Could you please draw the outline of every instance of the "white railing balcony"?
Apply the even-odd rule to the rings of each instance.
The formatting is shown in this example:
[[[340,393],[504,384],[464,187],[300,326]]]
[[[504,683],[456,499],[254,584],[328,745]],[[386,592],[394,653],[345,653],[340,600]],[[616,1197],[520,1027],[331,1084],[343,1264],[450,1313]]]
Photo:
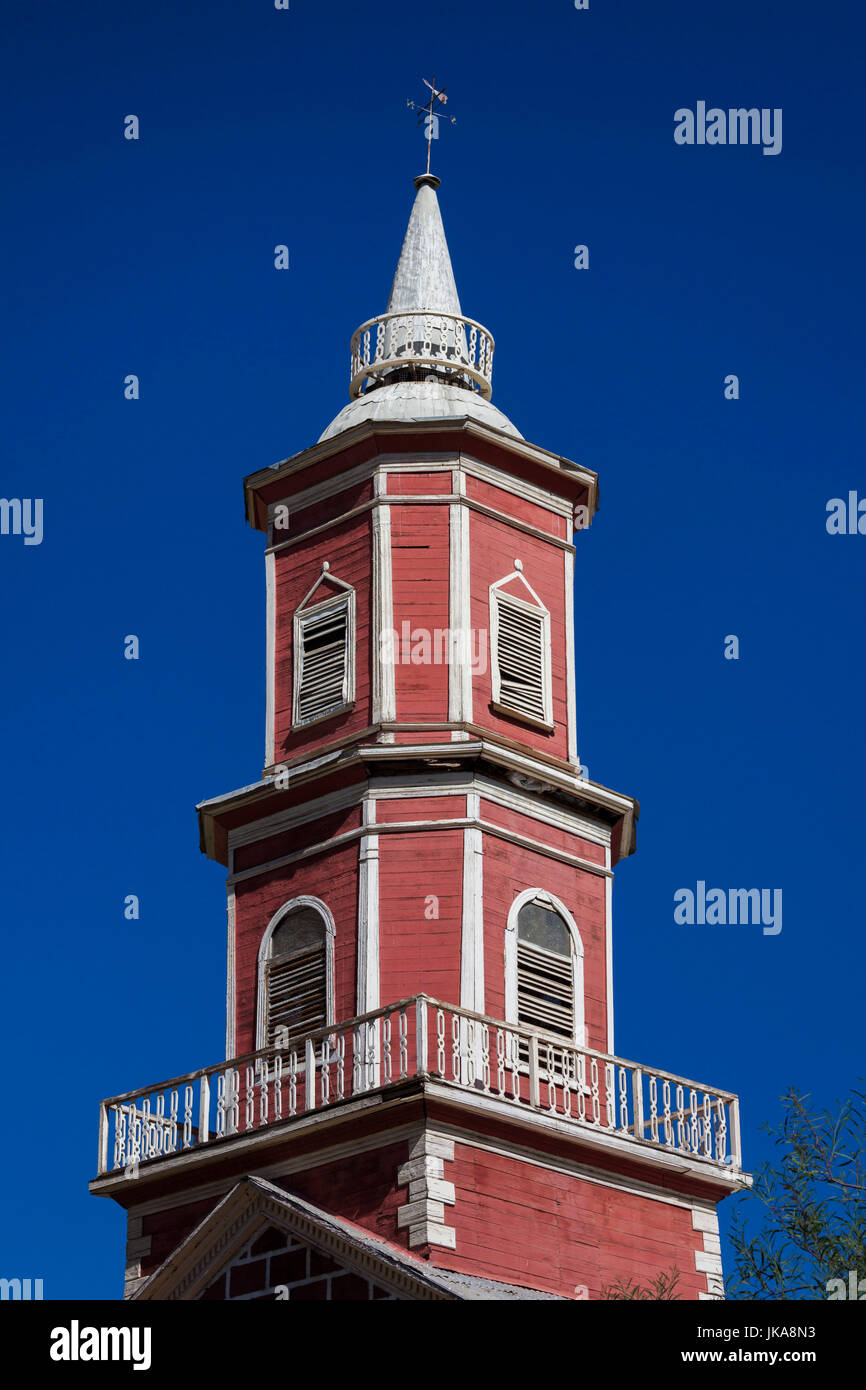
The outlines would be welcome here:
[[[405,367],[427,367],[434,371],[444,369],[489,400],[492,393],[491,383],[494,340],[488,330],[473,320],[441,312],[429,312],[418,310],[381,315],[361,325],[351,338],[350,397],[354,400],[375,383],[380,383],[389,374]]]
[[[138,1171],[139,1164],[242,1136],[413,1078],[465,1091],[523,1111],[552,1117],[578,1130],[606,1133],[639,1148],[676,1153],[731,1174],[741,1171],[737,1096],[482,1015],[419,994],[296,1040],[103,1101],[100,1107],[98,1175]]]

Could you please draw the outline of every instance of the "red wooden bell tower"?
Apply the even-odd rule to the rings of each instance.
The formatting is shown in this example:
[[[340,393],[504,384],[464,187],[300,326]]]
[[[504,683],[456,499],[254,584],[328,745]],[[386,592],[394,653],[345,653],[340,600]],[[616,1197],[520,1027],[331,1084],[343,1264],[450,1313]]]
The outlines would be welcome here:
[[[576,728],[573,569],[575,535],[596,512],[596,475],[527,441],[491,402],[492,336],[461,311],[432,175],[421,175],[386,312],[357,329],[351,343],[351,399],[313,447],[246,479],[247,519],[267,537],[267,723],[265,769],[259,781],[199,807],[202,850],[228,867],[228,992],[226,1061],[102,1103],[98,1191],[129,1209],[127,1294],[139,1298],[597,1298],[620,1277],[644,1284],[676,1268],[680,1297],[707,1298],[722,1294],[716,1203],[739,1181],[737,1098],[614,1055],[611,892],[614,866],[633,851],[637,804],[581,775]]]

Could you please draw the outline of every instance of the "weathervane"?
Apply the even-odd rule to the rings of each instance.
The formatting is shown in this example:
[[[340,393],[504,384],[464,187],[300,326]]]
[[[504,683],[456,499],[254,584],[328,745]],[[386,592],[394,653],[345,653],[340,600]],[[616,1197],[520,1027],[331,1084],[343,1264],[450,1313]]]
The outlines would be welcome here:
[[[437,103],[443,106],[448,101],[445,89],[437,89],[435,85],[435,73],[432,82],[422,79],[424,83],[430,90],[431,94],[429,99],[422,107],[409,99],[406,106],[418,112],[418,125],[425,121],[426,127],[425,132],[427,140],[427,165],[426,174],[430,174],[431,148],[432,138],[438,138],[437,126],[441,114],[434,109]],[[457,120],[453,117],[444,117],[454,125]]]

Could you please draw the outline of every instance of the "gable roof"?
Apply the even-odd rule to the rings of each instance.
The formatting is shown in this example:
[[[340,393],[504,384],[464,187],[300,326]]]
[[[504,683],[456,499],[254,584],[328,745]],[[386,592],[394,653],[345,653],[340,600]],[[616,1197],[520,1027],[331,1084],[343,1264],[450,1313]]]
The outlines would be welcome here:
[[[411,1301],[435,1301],[555,1299],[555,1295],[437,1269],[408,1252],[348,1220],[334,1216],[262,1178],[248,1176],[239,1182],[140,1286],[132,1297],[137,1300],[194,1301],[256,1234],[271,1226],[291,1234],[317,1251],[329,1255],[346,1268],[373,1281],[401,1299]]]

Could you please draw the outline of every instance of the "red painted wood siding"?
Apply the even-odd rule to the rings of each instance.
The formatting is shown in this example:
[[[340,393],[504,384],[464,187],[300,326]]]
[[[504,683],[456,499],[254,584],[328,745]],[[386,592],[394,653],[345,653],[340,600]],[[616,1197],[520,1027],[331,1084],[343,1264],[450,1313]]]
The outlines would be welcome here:
[[[389,495],[406,495],[429,496],[451,493],[452,477],[451,469],[415,473],[388,473],[386,489]]]
[[[380,913],[380,997],[384,1004],[422,991],[449,1002],[459,1003],[462,897],[463,830],[429,832],[390,833],[379,837]],[[425,917],[425,911],[438,911],[438,917]],[[425,901],[432,896],[436,904]]]
[[[436,730],[432,731],[426,730],[413,730],[408,732],[395,731],[394,742],[398,744],[410,745],[417,744],[435,744],[450,743],[450,731]]]
[[[502,522],[473,512],[470,519],[471,593],[471,620],[474,631],[486,631],[488,656],[484,671],[473,675],[473,710],[475,723],[528,746],[565,760],[567,756],[567,725],[565,586],[564,552],[558,547],[510,527]],[[550,613],[552,703],[555,732],[548,733],[497,713],[491,708],[492,682],[489,654],[490,607],[489,588],[514,570],[514,558],[522,560],[524,576]],[[508,590],[532,602],[532,597],[520,583]]]
[[[399,659],[395,667],[396,712],[398,720],[426,723],[448,719],[448,679],[447,646],[442,654],[447,658],[438,664],[429,661],[419,664],[413,662],[403,643],[403,621],[408,622],[410,635],[417,629],[433,634],[437,630],[444,631],[449,625],[449,508],[445,505],[392,505],[391,510],[393,600],[394,627],[400,639]]]
[[[353,1154],[349,1160],[344,1158],[290,1175],[279,1181],[281,1185],[327,1211],[350,1220],[401,1247],[408,1248],[408,1232],[397,1228],[396,1210],[407,1202],[407,1187],[397,1187],[398,1168],[408,1160],[409,1143],[405,1139],[365,1152]]]
[[[412,821],[451,820],[466,817],[466,795],[451,795],[449,796],[425,796],[398,798],[379,798],[376,802],[376,821],[381,824]]]
[[[570,831],[560,829],[530,815],[515,811],[482,797],[481,802],[481,818],[486,821],[568,853],[603,866],[605,861],[605,851],[603,846],[583,838]]]
[[[563,540],[566,540],[566,518],[549,509],[528,501],[507,490],[467,474],[466,485],[467,497],[516,519],[524,522]]]
[[[694,1252],[703,1249],[702,1233],[693,1230],[690,1208],[637,1195],[533,1164],[519,1158],[456,1143],[454,1161],[445,1163],[445,1178],[455,1184],[455,1207],[446,1207],[446,1221],[458,1231],[455,1252],[431,1248],[431,1263],[440,1267],[540,1289],[575,1299],[577,1286],[587,1286],[591,1300],[601,1297],[602,1286],[623,1277],[644,1285],[663,1272],[680,1269],[678,1292],[682,1298],[693,1299],[707,1290],[706,1276],[695,1271]]]
[[[293,756],[324,743],[340,739],[369,725],[371,718],[371,616],[372,557],[370,512],[275,554],[276,629],[275,664],[275,762]],[[354,708],[295,732],[291,730],[293,678],[293,614],[321,573],[324,560],[329,562],[331,573],[356,589],[355,677],[356,691]],[[312,598],[312,604],[338,591],[325,583]]]
[[[497,1018],[504,1018],[505,1000],[505,935],[508,916],[515,898],[526,889],[539,888],[550,892],[562,901],[577,923],[584,950],[584,996],[588,1046],[601,1051],[607,1050],[605,923],[605,879],[550,858],[543,854],[483,833],[485,974],[485,1012]]]
[[[358,879],[358,843],[354,841],[345,847],[239,883],[236,887],[235,906],[236,1045],[236,1056],[255,1049],[255,1021],[258,953],[262,938],[272,917],[287,901],[300,895],[309,895],[321,899],[333,914],[336,930],[334,946],[334,996],[336,1021],[353,1017],[355,1013]]]
[[[234,854],[234,871],[238,873],[311,847],[360,827],[361,823],[361,812],[359,806],[353,806],[257,841],[253,844],[236,848]]]
[[[285,504],[289,508],[288,529],[274,529],[273,540],[276,544],[324,524],[373,499],[373,481],[369,479],[352,487],[312,505],[296,509],[292,497],[287,497]]]

